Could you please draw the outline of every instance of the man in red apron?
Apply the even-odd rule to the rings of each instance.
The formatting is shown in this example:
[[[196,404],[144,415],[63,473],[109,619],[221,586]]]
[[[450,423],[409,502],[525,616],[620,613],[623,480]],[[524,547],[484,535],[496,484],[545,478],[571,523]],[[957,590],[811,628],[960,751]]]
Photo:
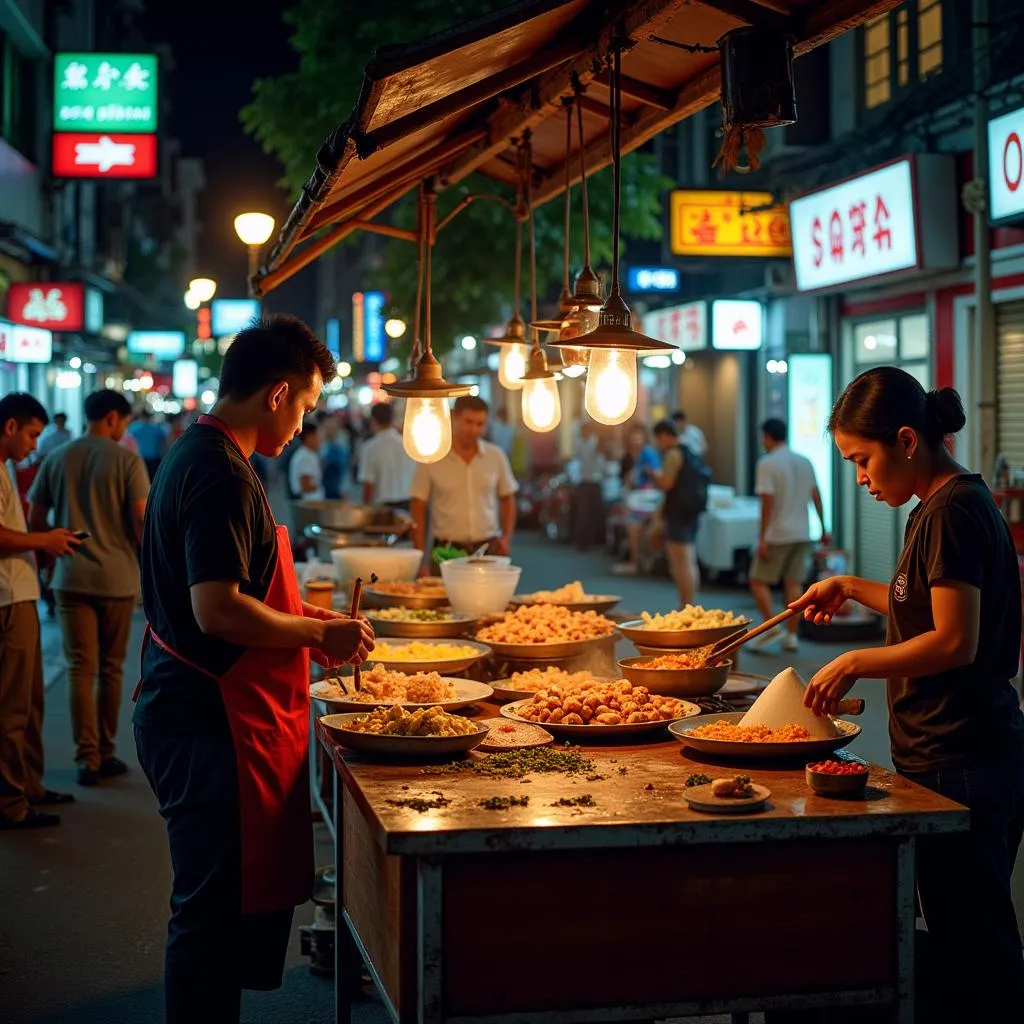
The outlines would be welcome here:
[[[333,378],[336,364],[324,344],[294,317],[270,317],[239,333],[224,359],[217,405],[184,433],[164,459],[152,489],[145,522],[141,566],[144,605],[149,623],[133,720],[138,755],[166,822],[173,872],[170,919],[165,962],[165,1000],[167,1024],[239,1021],[242,988],[269,989],[280,987],[294,907],[311,896],[314,870],[308,775],[309,656],[327,665],[363,661],[374,645],[369,623],[312,607],[301,600],[286,527],[276,524],[261,483],[248,462],[253,452],[275,457],[300,430],[303,416],[315,409],[323,384]]]

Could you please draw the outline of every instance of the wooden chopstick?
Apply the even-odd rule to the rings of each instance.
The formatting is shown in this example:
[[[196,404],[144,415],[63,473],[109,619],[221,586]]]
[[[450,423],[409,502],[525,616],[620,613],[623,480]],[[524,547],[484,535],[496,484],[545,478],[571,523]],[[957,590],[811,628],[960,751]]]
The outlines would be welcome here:
[[[781,612],[752,629],[742,634],[738,638],[734,635],[728,636],[714,645],[705,660],[705,667],[711,667],[720,663],[725,657],[734,652],[750,640],[769,631],[799,613],[799,609],[787,608]]]
[[[354,619],[358,615],[363,586],[363,581],[361,577],[357,577],[354,582],[353,587],[350,616]],[[360,691],[361,683],[360,675],[361,667],[357,662],[353,667],[354,668],[353,679],[354,688],[357,693]]]

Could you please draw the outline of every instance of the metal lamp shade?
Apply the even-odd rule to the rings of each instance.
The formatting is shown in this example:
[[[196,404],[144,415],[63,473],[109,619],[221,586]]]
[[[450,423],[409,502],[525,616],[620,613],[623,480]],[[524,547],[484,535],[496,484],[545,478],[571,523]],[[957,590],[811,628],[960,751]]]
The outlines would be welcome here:
[[[718,40],[721,62],[721,97],[724,125],[746,128],[782,126],[795,123],[797,119],[796,101],[793,76],[793,43],[789,35],[755,27],[745,27],[728,32]]]

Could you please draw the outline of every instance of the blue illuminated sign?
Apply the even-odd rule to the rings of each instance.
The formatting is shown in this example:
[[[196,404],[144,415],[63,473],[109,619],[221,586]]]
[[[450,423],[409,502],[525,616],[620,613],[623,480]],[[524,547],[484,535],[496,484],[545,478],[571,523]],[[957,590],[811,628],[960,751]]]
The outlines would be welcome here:
[[[336,318],[331,318],[326,321],[325,339],[324,337],[325,344],[336,360],[340,360],[341,356],[341,344],[340,321]]]
[[[627,290],[632,293],[653,292],[674,292],[679,290],[681,282],[679,269],[662,266],[634,266],[627,269]]]
[[[364,323],[365,327],[364,344],[364,358],[366,362],[380,362],[385,358],[386,348],[386,336],[384,330],[384,319],[382,313],[385,300],[384,293],[376,291],[366,291],[364,295]]]
[[[214,299],[211,304],[211,331],[213,336],[217,338],[235,335],[248,326],[255,319],[259,317],[260,311],[259,300],[255,299]]]
[[[126,342],[127,351],[132,354],[152,356],[157,359],[166,360],[176,359],[183,354],[186,341],[185,333],[177,331],[151,331],[142,330],[129,332]]]

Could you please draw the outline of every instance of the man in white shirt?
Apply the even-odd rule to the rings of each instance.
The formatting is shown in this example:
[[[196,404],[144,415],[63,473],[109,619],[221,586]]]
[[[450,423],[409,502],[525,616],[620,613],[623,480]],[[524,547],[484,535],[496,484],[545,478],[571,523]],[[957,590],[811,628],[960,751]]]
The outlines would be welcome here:
[[[706,438],[700,427],[688,421],[686,414],[681,408],[672,414],[672,420],[675,426],[680,443],[702,459],[706,458],[708,446]]]
[[[434,547],[454,546],[471,553],[486,543],[491,554],[509,555],[516,521],[515,495],[518,489],[508,458],[500,448],[482,439],[487,426],[489,406],[481,398],[465,396],[455,401],[452,413],[452,448],[444,458],[434,463],[417,465],[411,488],[414,544],[422,550],[427,551],[427,511],[429,503]],[[421,571],[424,575],[430,571],[433,560],[426,558]]]
[[[372,407],[370,414],[372,437],[362,445],[359,455],[358,483],[362,484],[362,500],[365,505],[378,505],[409,509],[412,480],[416,465],[405,451],[401,434],[393,427],[394,411],[392,404],[381,403]]]
[[[763,445],[767,454],[757,461],[755,490],[761,500],[759,543],[750,576],[750,587],[763,620],[772,616],[772,587],[782,581],[785,601],[789,604],[801,595],[808,572],[812,546],[808,505],[813,503],[823,529],[822,542],[828,543],[821,497],[810,460],[790,450],[787,441],[787,425],[779,419],[768,419],[762,425]],[[800,616],[793,616],[788,621],[782,649],[792,653],[798,649],[797,633]],[[748,646],[753,650],[765,650],[780,637],[780,629],[774,629],[751,641]]]
[[[314,501],[322,501],[325,497],[322,480],[322,468],[319,452],[321,441],[319,423],[308,419],[302,426],[298,447],[289,464],[289,488],[295,500]]]
[[[70,529],[57,529],[29,533],[9,462],[20,462],[33,452],[48,417],[39,401],[25,393],[10,393],[0,400],[0,830],[46,827],[61,824],[58,815],[36,809],[41,805],[72,802],[72,796],[47,790],[42,783],[44,764],[42,737],[44,691],[37,602],[40,596],[35,555],[36,550],[52,557],[70,554],[80,545]]]

